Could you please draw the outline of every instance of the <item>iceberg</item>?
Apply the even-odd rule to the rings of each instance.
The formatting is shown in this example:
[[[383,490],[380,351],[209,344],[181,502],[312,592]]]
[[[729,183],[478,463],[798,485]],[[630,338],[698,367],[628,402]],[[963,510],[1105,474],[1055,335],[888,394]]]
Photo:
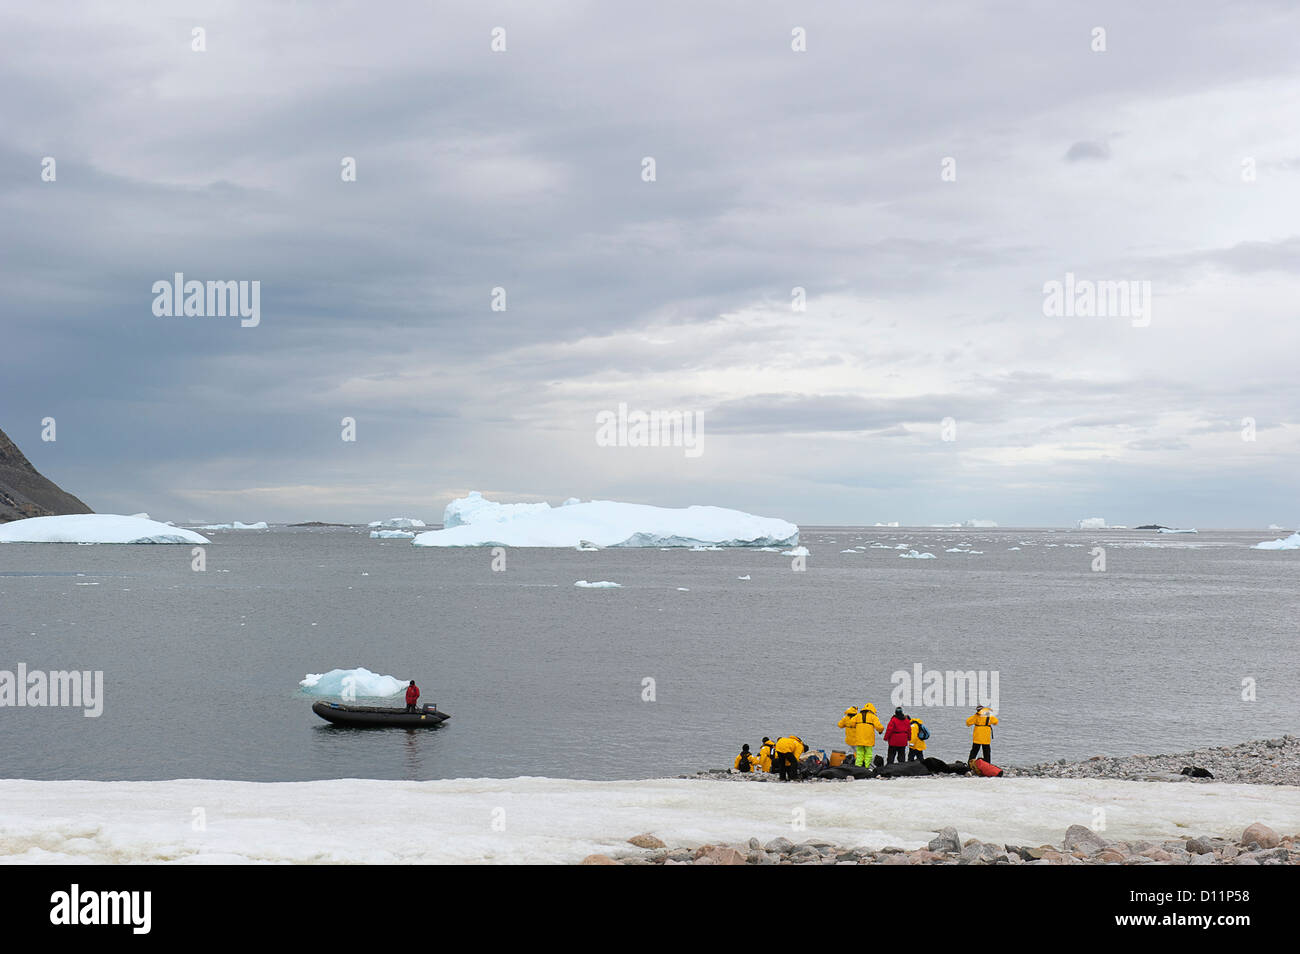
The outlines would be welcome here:
[[[919,552],[913,548],[910,552],[897,554],[901,558],[924,559],[936,559],[935,554],[928,552]]]
[[[991,520],[981,519],[970,519],[963,522],[961,526],[965,528],[996,528],[999,526],[997,522]]]
[[[395,517],[389,519],[370,522],[367,527],[374,528],[397,529],[425,528],[428,525],[423,521],[415,518]]]
[[[1161,528],[1156,532],[1167,534],[1187,534],[1189,533],[1194,534],[1199,532],[1195,529],[1183,529]]]
[[[1079,520],[1076,524],[1076,529],[1085,530],[1107,529],[1105,519],[1101,517],[1092,517]]]
[[[1287,550],[1300,549],[1300,532],[1296,532],[1287,537],[1259,543],[1253,546],[1254,549],[1269,550]],[[0,534],[4,531],[0,529]]]
[[[603,500],[577,501],[573,498],[554,509],[547,503],[503,504],[487,500],[477,491],[449,503],[444,513],[443,529],[422,532],[412,540],[415,547],[495,546],[575,548],[579,546],[618,547],[736,547],[789,546],[798,543],[799,527],[786,521],[713,506],[694,506],[676,509]]]
[[[209,544],[210,540],[198,533],[140,517],[110,514],[76,514],[27,518],[0,525],[0,543],[156,544]]]
[[[587,588],[620,588],[622,585],[611,581],[603,581],[589,582],[585,580],[579,580],[574,583],[574,587]]]
[[[301,690],[309,694],[327,696],[350,696],[373,698],[395,696],[406,688],[408,682],[389,675],[380,675],[363,668],[345,669],[334,669],[322,674],[308,674],[299,683]]]
[[[264,530],[269,529],[267,523],[263,521],[250,524],[245,524],[238,521],[226,524],[216,524],[201,526],[196,529],[203,530]]]
[[[372,530],[368,536],[372,539],[413,539],[416,535],[415,533],[402,530]]]

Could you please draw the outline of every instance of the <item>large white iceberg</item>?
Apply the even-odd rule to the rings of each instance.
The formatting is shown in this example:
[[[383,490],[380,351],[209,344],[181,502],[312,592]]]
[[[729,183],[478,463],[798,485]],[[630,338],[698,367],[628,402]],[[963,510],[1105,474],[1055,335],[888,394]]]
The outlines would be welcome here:
[[[373,528],[400,529],[423,528],[427,526],[425,522],[416,518],[395,517],[383,520],[369,522],[368,527]]]
[[[1300,532],[1296,532],[1287,537],[1259,543],[1254,545],[1254,549],[1269,550],[1285,550],[1300,549]]]
[[[1082,530],[1090,530],[1107,529],[1105,519],[1101,517],[1092,517],[1079,520],[1076,524],[1076,528]]]
[[[1000,525],[995,521],[984,519],[968,519],[961,524],[965,528],[996,528]]]
[[[798,543],[799,527],[782,519],[761,517],[723,507],[698,506],[676,509],[611,501],[567,501],[556,509],[547,504],[502,504],[491,501],[474,492],[449,504],[444,514],[444,528],[416,535],[412,545],[423,547],[452,546],[576,547],[583,544],[607,547],[789,546]]]
[[[250,524],[246,524],[235,520],[234,522],[225,524],[214,524],[201,526],[196,529],[213,531],[214,530],[265,530],[269,529],[268,525],[265,521],[261,521]]]
[[[322,674],[307,674],[299,684],[303,691],[315,695],[340,696],[376,698],[393,696],[404,690],[408,682],[389,675],[381,675],[364,668],[346,669],[334,669]]]
[[[78,514],[28,518],[0,525],[0,543],[42,543],[165,544],[207,544],[212,542],[198,533],[140,517],[110,514]]]

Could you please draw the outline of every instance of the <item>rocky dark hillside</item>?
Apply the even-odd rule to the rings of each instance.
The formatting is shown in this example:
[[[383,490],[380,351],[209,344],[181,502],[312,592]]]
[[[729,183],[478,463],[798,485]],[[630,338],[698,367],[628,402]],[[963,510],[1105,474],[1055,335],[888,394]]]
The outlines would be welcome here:
[[[93,512],[87,505],[40,474],[4,432],[0,429],[0,523],[29,517]]]

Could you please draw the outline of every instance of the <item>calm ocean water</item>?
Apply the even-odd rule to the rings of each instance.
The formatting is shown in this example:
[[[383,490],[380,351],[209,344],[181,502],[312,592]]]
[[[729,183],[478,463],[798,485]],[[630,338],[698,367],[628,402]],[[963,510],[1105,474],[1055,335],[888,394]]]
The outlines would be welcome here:
[[[602,779],[663,776],[730,764],[741,743],[793,732],[822,748],[843,747],[835,722],[847,705],[871,701],[887,718],[895,670],[983,670],[997,673],[1001,721],[994,742],[994,760],[1011,765],[1101,753],[1166,752],[1280,734],[1300,728],[1298,552],[1253,551],[1248,545],[1283,534],[1257,531],[1168,535],[1131,531],[804,529],[808,568],[796,573],[788,556],[744,550],[510,550],[502,573],[486,549],[416,549],[406,541],[371,541],[363,529],[277,529],[267,532],[210,532],[206,572],[191,571],[189,546],[0,545],[0,669],[104,670],[103,716],[86,719],[79,709],[0,708],[0,775],[11,778],[300,780],[340,777],[411,778],[537,775]],[[453,719],[437,732],[338,730],[315,717],[298,683],[306,673],[353,666],[411,679]],[[945,758],[965,757],[969,706],[909,708],[932,728],[931,752]],[[894,549],[841,550],[874,542],[934,552],[937,560],[902,559]],[[579,579],[619,581],[621,589],[576,589]],[[1105,546],[1106,572],[1093,572],[1091,548]],[[1244,679],[1255,680],[1256,700],[1242,700]],[[645,679],[654,679],[654,701],[643,700]],[[945,553],[959,543],[983,554]]]

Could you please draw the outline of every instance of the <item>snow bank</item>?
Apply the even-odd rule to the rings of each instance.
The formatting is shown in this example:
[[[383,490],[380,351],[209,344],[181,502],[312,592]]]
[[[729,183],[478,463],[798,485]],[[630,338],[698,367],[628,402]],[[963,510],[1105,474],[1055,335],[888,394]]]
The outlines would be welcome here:
[[[462,546],[574,547],[586,544],[601,547],[665,547],[790,545],[798,542],[798,527],[783,520],[761,517],[720,507],[698,506],[676,509],[609,501],[568,501],[556,509],[547,504],[501,504],[487,500],[477,491],[446,506],[443,530],[428,531],[415,537],[413,546]]]
[[[372,530],[368,536],[372,539],[413,539],[416,535],[415,533],[402,530]]]
[[[250,524],[245,524],[235,520],[234,522],[225,524],[215,524],[202,526],[196,529],[213,531],[214,530],[264,530],[269,529],[267,523],[263,521]]]
[[[384,697],[396,695],[406,688],[408,680],[402,680],[390,675],[379,675],[364,668],[346,669],[334,669],[322,674],[307,674],[299,684],[302,690],[310,694],[324,696],[343,696],[345,689],[358,697]]]
[[[1270,541],[1265,541],[1254,545],[1254,549],[1269,550],[1285,550],[1300,549],[1300,532],[1296,532],[1287,537]]]
[[[140,517],[108,514],[79,514],[28,518],[0,525],[0,543],[36,543],[171,544],[207,544],[212,542],[198,533]]]
[[[1092,517],[1079,520],[1076,524],[1076,529],[1087,530],[1107,529],[1105,519],[1101,517]]]
[[[425,522],[415,518],[396,517],[384,520],[369,522],[368,527],[373,528],[399,529],[422,528],[427,526]]]
[[[810,785],[749,784],[735,781],[665,780],[601,782],[537,778],[412,781],[349,779],[286,783],[203,780],[115,782],[0,780],[0,862],[65,864],[184,863],[548,864],[577,862],[589,854],[639,855],[626,839],[647,830],[674,847],[772,838],[821,839],[845,846],[922,848],[942,826],[954,825],[962,838],[1024,845],[1059,844],[1068,826],[1093,819],[1096,805],[1105,805],[1108,840],[1160,840],[1202,835],[1236,838],[1255,820],[1289,834],[1300,816],[1300,787],[1240,784],[1187,784],[1106,780],[932,777]],[[209,823],[202,832],[176,820],[189,818],[194,805],[204,805]],[[501,807],[510,823],[500,832],[485,821],[489,807]],[[798,808],[807,829],[791,835],[790,822]]]

